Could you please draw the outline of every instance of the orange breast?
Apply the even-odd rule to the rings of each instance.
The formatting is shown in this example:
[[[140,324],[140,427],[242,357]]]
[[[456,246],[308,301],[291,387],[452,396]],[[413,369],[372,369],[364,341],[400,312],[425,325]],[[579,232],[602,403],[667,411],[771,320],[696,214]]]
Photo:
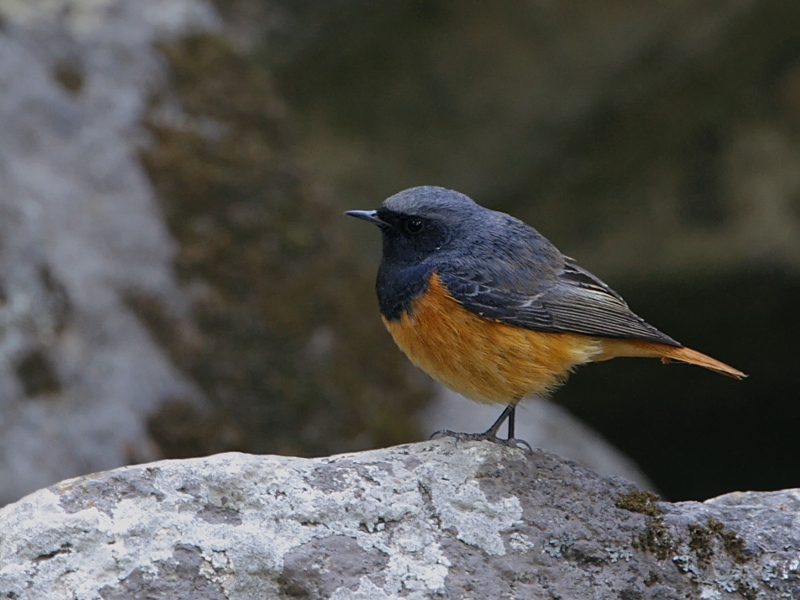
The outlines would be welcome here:
[[[384,322],[395,341],[412,362],[441,383],[467,397],[480,402],[509,403],[530,395],[544,395],[563,381],[573,367],[590,361],[602,352],[601,340],[577,334],[537,332],[485,319],[465,309],[454,300],[434,272],[425,292],[412,303],[410,313],[404,313],[400,319]]]

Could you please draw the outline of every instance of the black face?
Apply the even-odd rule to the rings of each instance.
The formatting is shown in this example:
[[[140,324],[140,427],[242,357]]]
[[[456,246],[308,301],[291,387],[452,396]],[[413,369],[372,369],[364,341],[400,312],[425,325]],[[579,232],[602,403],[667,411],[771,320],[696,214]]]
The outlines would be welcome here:
[[[445,226],[435,220],[419,216],[396,213],[382,208],[377,210],[377,217],[383,222],[380,226],[383,236],[383,259],[387,262],[399,264],[415,264],[440,249],[449,239],[449,234]]]
[[[415,298],[426,289],[430,277],[437,265],[424,261],[447,244],[451,238],[452,232],[442,221],[434,217],[424,217],[419,215],[396,212],[382,207],[376,211],[348,210],[347,215],[375,224],[381,229],[383,241],[383,258],[377,274],[376,287],[381,313],[388,321],[398,319],[409,310]]]

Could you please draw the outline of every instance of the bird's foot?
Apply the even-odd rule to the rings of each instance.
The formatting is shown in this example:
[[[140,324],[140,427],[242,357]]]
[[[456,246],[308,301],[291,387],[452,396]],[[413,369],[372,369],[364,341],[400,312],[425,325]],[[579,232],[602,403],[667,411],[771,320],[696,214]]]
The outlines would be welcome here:
[[[515,438],[503,439],[499,437],[491,429],[481,433],[473,433],[457,432],[449,430],[439,430],[433,433],[430,437],[431,440],[446,437],[451,437],[455,439],[457,443],[465,441],[487,441],[509,447],[523,450],[529,453],[534,452],[529,443],[524,440]]]

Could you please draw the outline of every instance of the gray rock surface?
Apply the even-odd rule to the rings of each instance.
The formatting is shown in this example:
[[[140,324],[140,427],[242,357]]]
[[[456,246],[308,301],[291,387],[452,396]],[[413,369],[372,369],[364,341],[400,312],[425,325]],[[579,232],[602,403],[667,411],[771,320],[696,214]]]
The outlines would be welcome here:
[[[158,298],[176,314],[187,311],[188,302],[172,272],[173,246],[136,153],[146,139],[139,121],[153,93],[166,85],[166,68],[155,43],[215,25],[212,7],[202,0],[20,1],[0,0],[0,241],[0,505],[65,477],[157,457],[145,432],[147,415],[172,397],[203,403],[195,384],[178,372],[125,302],[132,291]]]
[[[462,442],[446,439],[380,450],[318,459],[227,454],[200,459],[160,462],[77,478],[37,492],[0,510],[0,597],[18,600],[147,598],[216,599],[330,598],[343,599],[431,598],[696,599],[800,598],[800,491],[735,493],[704,502],[660,503],[622,479],[605,479],[573,463],[538,450],[532,454],[484,442]]]

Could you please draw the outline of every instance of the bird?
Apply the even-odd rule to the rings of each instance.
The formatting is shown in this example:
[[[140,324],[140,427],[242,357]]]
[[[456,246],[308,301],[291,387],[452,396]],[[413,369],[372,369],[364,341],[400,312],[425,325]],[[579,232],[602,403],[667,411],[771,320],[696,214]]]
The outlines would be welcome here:
[[[681,344],[635,314],[621,296],[596,276],[565,255],[534,228],[510,215],[483,207],[462,193],[433,185],[408,188],[386,199],[377,210],[350,210],[344,214],[377,225],[382,235],[382,259],[377,272],[376,289],[381,319],[397,345],[413,363],[440,383],[475,402],[505,404],[504,410],[491,427],[481,434],[439,433],[498,441],[501,425],[508,420],[507,443],[515,442],[515,409],[523,398],[534,396],[546,397],[564,382],[577,366],[619,357],[651,357],[693,364],[736,379],[747,377],[744,372]]]

